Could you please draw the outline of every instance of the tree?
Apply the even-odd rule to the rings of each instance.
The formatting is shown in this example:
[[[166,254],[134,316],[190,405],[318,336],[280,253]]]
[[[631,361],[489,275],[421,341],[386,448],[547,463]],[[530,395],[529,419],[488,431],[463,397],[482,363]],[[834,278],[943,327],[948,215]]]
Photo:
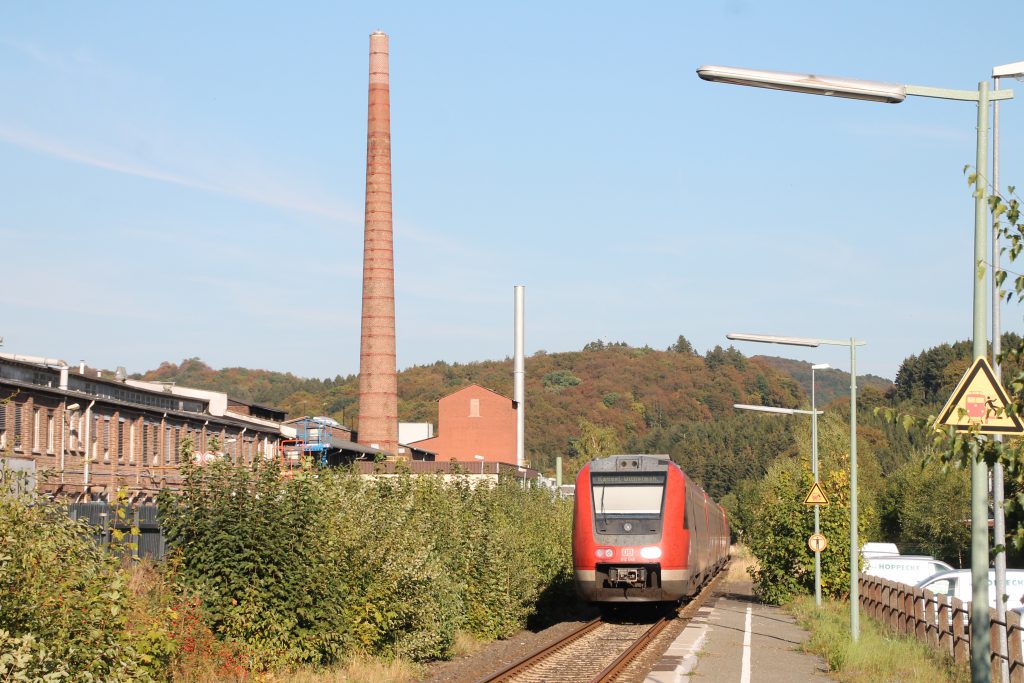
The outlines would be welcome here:
[[[669,346],[667,350],[678,353],[690,355],[696,355],[696,351],[692,345],[683,335],[679,335],[677,341],[673,344]]]
[[[582,381],[571,372],[573,371],[566,369],[561,369],[548,373],[542,377],[542,381],[544,388],[550,391],[560,391],[565,388],[579,385]]]
[[[903,465],[887,477],[887,486],[881,502],[883,531],[888,539],[896,542],[905,554],[928,554],[957,566],[964,566],[967,559],[966,551],[970,542],[970,529],[967,522],[970,518],[970,471],[954,465],[944,466],[935,459],[919,454],[914,460]]]
[[[813,481],[810,473],[794,459],[779,459],[758,486],[757,495],[758,505],[754,511],[748,538],[751,551],[758,560],[758,566],[749,570],[754,581],[754,590],[761,599],[771,604],[781,604],[797,594],[814,592],[814,554],[805,543],[814,529],[813,510],[801,503]],[[833,542],[821,555],[821,582],[823,595],[842,597],[849,588],[849,556],[841,539],[849,537],[849,476],[841,470],[834,470],[822,478],[821,484],[832,505],[821,508],[820,531]]]
[[[621,453],[621,445],[614,429],[593,423],[582,417],[578,422],[579,430],[579,436],[569,440],[569,454],[572,458],[569,465],[573,477],[585,464],[593,459]]]

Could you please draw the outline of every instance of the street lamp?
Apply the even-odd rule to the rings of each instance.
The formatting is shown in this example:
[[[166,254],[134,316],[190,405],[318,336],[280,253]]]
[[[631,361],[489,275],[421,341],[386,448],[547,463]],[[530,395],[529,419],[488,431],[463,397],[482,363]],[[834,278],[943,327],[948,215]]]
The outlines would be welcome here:
[[[848,340],[840,340],[731,333],[725,336],[731,340],[813,347],[824,345],[849,346],[850,350],[850,463],[851,470],[850,481],[850,611],[851,637],[854,642],[859,641],[859,558],[857,488],[856,413],[856,347],[867,343],[852,337]]]
[[[977,102],[977,127],[975,205],[973,311],[973,358],[986,356],[987,346],[985,323],[986,311],[985,274],[987,223],[986,211],[987,197],[988,113],[990,102],[1013,98],[1012,90],[989,90],[988,80],[979,82],[977,91],[947,89],[812,75],[717,66],[702,66],[696,71],[703,80],[888,103],[901,103],[908,95]],[[990,680],[991,673],[989,629],[981,627],[988,621],[987,606],[988,533],[987,528],[987,466],[974,454],[971,460],[972,524],[972,609],[971,668],[973,681]]]
[[[814,404],[814,369],[823,369],[831,366],[824,364],[812,366],[812,411],[804,410],[744,404],[734,404],[733,408],[738,409],[787,415],[802,414],[812,414],[812,473],[814,482],[818,484],[817,449],[817,416],[822,411],[817,411]],[[820,551],[814,551],[815,559],[815,592],[816,606],[820,607],[821,603],[820,558]],[[820,533],[819,522],[819,506],[814,505],[815,519],[814,534]]]
[[[816,408],[815,377],[815,370],[830,369],[830,365],[826,363],[811,365],[811,371],[812,427],[812,476],[815,484],[819,484],[818,463],[818,442],[817,419],[818,412]],[[820,552],[815,550],[815,594],[816,606],[820,607],[821,603],[820,560]],[[814,504],[815,534],[820,533],[820,506]]]
[[[992,364],[996,379],[1001,380],[1001,366],[997,360],[1001,350],[1000,296],[997,275],[1000,265],[1000,249],[998,220],[993,217],[992,268]],[[993,545],[1005,547],[1004,476],[1002,464],[998,459],[993,465],[992,478],[993,515],[994,519]],[[995,556],[996,603],[997,621],[1006,624],[1005,584],[1006,555],[1005,551]],[[999,194],[999,103],[997,100],[993,105],[992,146],[992,188]],[[1001,77],[1011,77],[1020,80],[1024,73],[1024,61],[994,67],[992,72],[994,88],[998,91]],[[1000,651],[1007,652],[1007,633],[1005,627],[999,629]],[[1008,663],[1000,658],[1002,680],[1009,680]],[[1002,435],[994,435],[997,442],[1002,440]]]

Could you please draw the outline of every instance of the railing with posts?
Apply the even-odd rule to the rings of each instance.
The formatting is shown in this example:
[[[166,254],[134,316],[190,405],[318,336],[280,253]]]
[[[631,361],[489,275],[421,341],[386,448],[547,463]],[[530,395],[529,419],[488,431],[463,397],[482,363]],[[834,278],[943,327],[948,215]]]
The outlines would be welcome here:
[[[953,658],[955,662],[967,664],[970,660],[970,605],[956,598],[938,595],[923,589],[862,574],[860,578],[860,607],[865,613],[899,633],[926,643]],[[1005,623],[997,619],[996,610],[989,609],[990,641],[993,647],[991,658],[995,670],[999,669],[999,661],[1004,660],[1008,663],[1010,683],[1024,683],[1024,655],[1022,651],[1022,638],[1024,634],[1019,614],[1007,610]],[[998,633],[1005,628],[1007,633],[1008,652],[1000,651]]]
[[[372,474],[385,475],[406,471],[412,474],[448,474],[495,475],[503,474],[530,480],[537,478],[539,472],[534,469],[501,462],[467,461],[383,461],[379,462],[367,461],[355,461],[354,465],[359,473],[368,475]]]

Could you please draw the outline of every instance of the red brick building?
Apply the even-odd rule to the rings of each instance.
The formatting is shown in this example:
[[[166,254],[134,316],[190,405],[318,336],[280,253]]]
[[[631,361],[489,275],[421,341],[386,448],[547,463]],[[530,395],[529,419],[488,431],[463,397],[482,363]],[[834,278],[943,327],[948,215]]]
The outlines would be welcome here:
[[[517,463],[516,440],[516,419],[518,406],[509,398],[475,384],[470,385],[441,398],[438,404],[438,436],[414,442],[409,445],[437,453],[436,461],[473,461],[476,455],[489,462]]]
[[[121,372],[104,374],[83,365],[74,369],[61,360],[0,353],[0,463],[39,476],[38,488],[45,493],[67,497],[73,500],[108,499],[118,489],[126,488],[133,499],[149,499],[162,489],[180,486],[181,445],[187,438],[193,443],[196,460],[224,457],[249,466],[256,458],[275,458],[282,439],[294,438],[297,430],[283,423],[284,411],[232,399],[223,393],[130,379]]]

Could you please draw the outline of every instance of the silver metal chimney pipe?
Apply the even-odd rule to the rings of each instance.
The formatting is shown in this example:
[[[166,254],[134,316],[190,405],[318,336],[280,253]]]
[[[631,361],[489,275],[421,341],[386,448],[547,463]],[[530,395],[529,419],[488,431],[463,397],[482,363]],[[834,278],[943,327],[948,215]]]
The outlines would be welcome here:
[[[525,287],[518,285],[514,287],[515,315],[514,368],[514,400],[516,404],[517,412],[516,443],[517,465],[521,467],[525,465],[524,431],[525,421],[525,367],[524,344],[524,325]]]

